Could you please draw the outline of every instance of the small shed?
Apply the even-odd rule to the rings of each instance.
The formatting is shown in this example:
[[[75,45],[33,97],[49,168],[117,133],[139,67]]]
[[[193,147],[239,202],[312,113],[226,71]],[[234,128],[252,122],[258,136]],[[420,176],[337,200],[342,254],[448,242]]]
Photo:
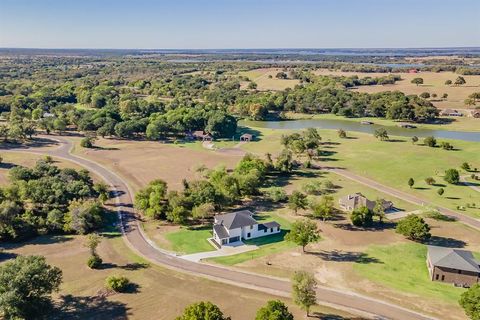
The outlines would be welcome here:
[[[194,131],[192,135],[195,139],[205,141],[212,141],[213,139],[213,138],[210,134],[200,130],[198,131]]]
[[[254,136],[251,134],[245,133],[240,136],[240,141],[242,141],[249,142],[253,140]]]

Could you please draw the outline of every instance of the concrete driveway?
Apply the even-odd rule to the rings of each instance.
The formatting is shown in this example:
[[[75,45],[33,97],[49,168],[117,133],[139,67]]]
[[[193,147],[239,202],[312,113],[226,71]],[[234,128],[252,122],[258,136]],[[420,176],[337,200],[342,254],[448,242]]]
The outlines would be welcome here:
[[[180,256],[178,257],[189,261],[198,262],[204,259],[216,257],[228,256],[251,251],[258,249],[258,246],[252,245],[246,245],[240,241],[236,243],[228,246],[224,246],[220,249],[213,251],[202,252],[198,253]]]

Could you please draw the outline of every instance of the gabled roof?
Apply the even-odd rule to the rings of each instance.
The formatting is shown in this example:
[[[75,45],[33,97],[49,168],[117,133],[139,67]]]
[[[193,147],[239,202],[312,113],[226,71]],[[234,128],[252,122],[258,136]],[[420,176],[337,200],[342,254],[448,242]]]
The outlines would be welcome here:
[[[271,228],[275,228],[280,227],[280,224],[275,221],[273,221],[264,223],[258,225],[258,229],[261,230],[263,230]]]
[[[214,225],[213,227],[214,231],[220,239],[224,239],[229,237],[229,235],[227,231],[223,225]]]
[[[442,267],[465,271],[478,272],[480,273],[480,262],[475,260],[473,254],[469,251],[449,248],[434,246],[427,246],[429,259],[433,266]]]
[[[370,210],[373,210],[377,202],[373,201],[372,201],[367,198],[361,193],[356,193],[354,194],[350,194],[340,198],[339,203],[345,206],[347,206],[355,209],[358,208],[362,207],[366,207]],[[383,199],[379,199],[382,203],[385,210],[389,209],[393,207],[393,203],[391,201],[387,201]]]
[[[245,226],[249,226],[256,225],[257,221],[252,217],[254,215],[248,210],[241,210],[243,211],[234,212],[226,214],[220,215],[215,216],[215,223],[222,225],[228,230],[245,227]]]

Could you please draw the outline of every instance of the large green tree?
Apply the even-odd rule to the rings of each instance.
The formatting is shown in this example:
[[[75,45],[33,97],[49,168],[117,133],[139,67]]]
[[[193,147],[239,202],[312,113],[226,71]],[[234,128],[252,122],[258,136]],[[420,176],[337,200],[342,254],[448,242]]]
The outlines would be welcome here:
[[[310,308],[316,304],[316,287],[317,283],[315,279],[313,274],[305,271],[298,271],[293,274],[292,280],[292,294],[294,302],[301,308],[306,311],[307,318],[309,315]]]
[[[296,244],[302,246],[302,251],[305,252],[305,247],[309,244],[317,241],[320,239],[320,235],[317,226],[315,222],[307,219],[303,219],[295,221],[292,225],[290,232],[285,236],[285,240],[293,242]]]
[[[269,300],[267,304],[258,310],[256,315],[255,320],[294,320],[293,315],[288,311],[288,307],[282,302],[279,300]]]
[[[480,320],[480,284],[475,284],[462,294],[459,302],[461,306],[464,310],[468,317],[473,320]]]
[[[396,227],[396,232],[401,234],[405,236],[411,240],[419,242],[423,242],[427,240],[431,237],[429,225],[424,221],[424,219],[414,214],[411,214],[399,221]]]
[[[197,302],[186,307],[182,315],[176,318],[176,320],[230,320],[230,317],[225,317],[219,307],[208,301]]]
[[[58,268],[47,264],[45,258],[41,256],[20,256],[0,266],[0,314],[6,319],[37,319],[42,318],[51,310],[52,304],[51,293],[57,291],[62,281],[62,271]]]

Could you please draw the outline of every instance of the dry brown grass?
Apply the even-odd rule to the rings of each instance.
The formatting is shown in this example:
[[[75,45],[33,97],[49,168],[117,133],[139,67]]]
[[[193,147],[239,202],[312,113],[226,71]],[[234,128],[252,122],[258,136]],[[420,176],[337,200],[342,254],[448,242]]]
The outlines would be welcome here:
[[[293,79],[278,79],[274,76],[283,69],[279,68],[262,68],[244,72],[239,72],[240,75],[248,77],[249,79],[257,84],[257,90],[264,91],[279,91],[284,90],[288,88],[292,88],[296,85],[299,84],[299,80]],[[270,75],[273,78],[269,78]],[[243,85],[246,86],[246,84]]]
[[[99,139],[95,144],[99,149],[87,149],[79,147],[77,138],[73,138],[76,144],[74,151],[77,154],[100,163],[118,173],[128,181],[135,191],[144,186],[154,179],[164,179],[168,184],[170,189],[177,190],[183,188],[182,179],[192,180],[199,177],[195,169],[204,164],[207,168],[213,168],[220,165],[224,165],[228,168],[232,167],[238,162],[241,157],[233,155],[219,153],[197,147],[177,146],[170,144],[163,144],[158,142],[144,141],[134,141],[110,139]]]
[[[417,74],[403,73],[397,73],[404,79],[392,85],[362,86],[355,89],[361,92],[373,93],[385,91],[392,91],[397,90],[409,94],[419,94],[426,92],[431,94],[436,93],[439,100],[444,93],[448,93],[448,98],[444,101],[436,101],[432,100],[432,103],[439,108],[450,108],[465,109],[464,101],[471,93],[480,92],[480,76],[464,76],[467,83],[461,86],[447,86],[444,84],[446,80],[450,80],[454,81],[459,75],[452,72],[422,72]],[[370,73],[350,72],[332,71],[325,69],[321,69],[313,72],[318,75],[325,75],[348,76],[357,75],[362,78],[365,77],[381,77],[387,75],[386,73]],[[424,79],[424,84],[418,86],[409,82],[415,77],[420,77]]]

